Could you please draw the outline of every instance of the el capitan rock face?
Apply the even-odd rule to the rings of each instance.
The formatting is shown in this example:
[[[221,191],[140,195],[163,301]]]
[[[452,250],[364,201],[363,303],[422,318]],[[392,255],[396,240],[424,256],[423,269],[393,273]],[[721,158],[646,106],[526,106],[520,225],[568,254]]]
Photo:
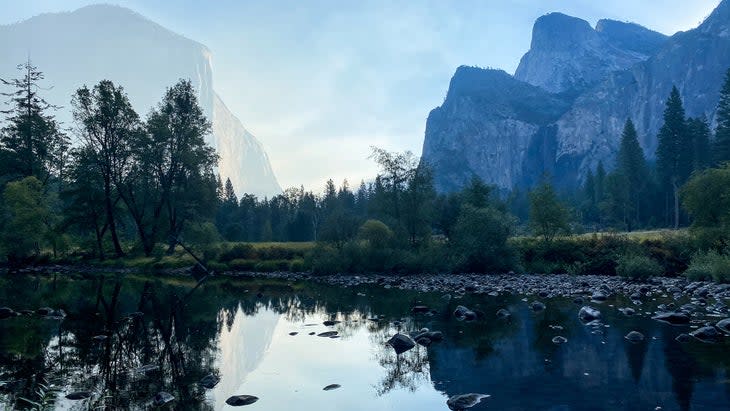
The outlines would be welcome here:
[[[14,66],[30,58],[46,76],[46,84],[54,87],[43,93],[48,101],[65,107],[57,114],[66,127],[71,127],[70,102],[73,92],[84,84],[91,86],[103,79],[109,79],[124,87],[138,113],[144,117],[151,107],[162,99],[165,89],[182,78],[190,79],[198,91],[201,105],[213,126],[213,132],[208,138],[208,142],[217,149],[220,156],[219,169],[222,178],[230,178],[238,194],[245,192],[270,196],[281,191],[262,145],[225,106],[213,87],[210,51],[203,45],[174,33],[126,8],[106,5],[96,5],[82,8],[72,12],[43,14],[21,22],[0,27],[0,74],[2,78],[19,76]]]
[[[634,24],[601,19],[594,30],[585,21],[557,13],[546,15],[536,21],[531,49],[522,59],[514,77],[502,72],[501,87],[485,88],[480,82],[463,78],[462,71],[470,70],[472,80],[489,76],[492,70],[462,67],[456,71],[444,104],[432,111],[428,118],[422,159],[434,168],[437,189],[444,191],[457,190],[474,175],[503,189],[529,186],[547,171],[560,185],[575,185],[601,161],[612,168],[624,123],[630,116],[636,125],[641,144],[648,158],[653,160],[657,144],[656,135],[661,125],[665,100],[674,84],[680,89],[688,116],[706,116],[713,123],[723,77],[730,64],[730,0],[724,0],[699,28],[667,37]],[[458,77],[458,94],[450,91]],[[529,85],[534,88],[530,93],[524,92]],[[504,109],[507,99],[512,109]]]

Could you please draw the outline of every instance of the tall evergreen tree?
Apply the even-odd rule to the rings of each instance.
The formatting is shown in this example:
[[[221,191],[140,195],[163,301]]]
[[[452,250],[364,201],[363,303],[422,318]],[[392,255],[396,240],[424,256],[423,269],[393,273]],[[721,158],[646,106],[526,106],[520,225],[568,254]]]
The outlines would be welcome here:
[[[693,160],[693,171],[700,171],[709,167],[712,161],[711,157],[710,138],[710,128],[706,117],[704,116],[697,118],[688,118],[687,122],[688,132],[690,133],[693,143],[693,151],[694,155]]]
[[[717,125],[715,131],[715,138],[713,146],[713,160],[716,165],[725,162],[730,161],[730,69],[728,69],[723,86],[720,93],[720,98],[717,109]]]
[[[628,207],[630,212],[626,213],[624,219],[628,230],[630,231],[641,222],[641,201],[646,191],[649,175],[649,171],[643,151],[638,141],[637,133],[633,122],[629,119],[627,119],[622,135],[619,151],[617,157],[617,167],[616,172],[624,177],[627,186],[620,188],[627,191],[627,195],[623,196],[628,200]]]
[[[0,78],[1,84],[11,87],[12,91],[0,93],[10,99],[7,103],[12,108],[0,112],[6,115],[8,124],[0,130],[0,182],[30,176],[34,176],[43,183],[47,181],[55,167],[61,162],[64,152],[69,146],[67,138],[60,130],[55,118],[48,112],[60,108],[50,104],[37,93],[44,75],[28,60],[17,68],[24,73],[22,78],[7,80]]]
[[[672,199],[672,205],[673,225],[676,230],[679,226],[680,216],[679,191],[681,186],[688,178],[692,171],[694,158],[691,137],[687,130],[685,113],[677,86],[673,87],[664,112],[664,123],[658,134],[657,161],[657,167],[661,182],[668,194]]]

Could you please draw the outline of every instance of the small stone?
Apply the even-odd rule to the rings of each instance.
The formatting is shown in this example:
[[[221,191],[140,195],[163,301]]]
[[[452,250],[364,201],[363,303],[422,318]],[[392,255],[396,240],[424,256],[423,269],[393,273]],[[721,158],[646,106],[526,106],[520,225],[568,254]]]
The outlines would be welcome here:
[[[633,343],[637,343],[643,341],[645,338],[643,334],[637,331],[630,331],[624,338],[629,341]]]
[[[592,321],[600,319],[601,315],[600,311],[592,307],[588,306],[583,306],[579,311],[578,318],[584,323],[589,323]]]
[[[226,401],[226,404],[233,406],[243,406],[252,404],[259,400],[259,398],[255,396],[247,395],[237,395],[229,397]]]
[[[537,301],[535,301],[531,303],[531,309],[535,312],[539,312],[545,310],[546,308],[545,304],[542,304],[544,303]]]
[[[450,410],[455,411],[463,411],[476,405],[483,399],[491,397],[489,396],[491,395],[472,393],[467,394],[457,395],[450,397],[447,401],[447,405]]]
[[[341,387],[341,385],[337,384],[331,384],[326,386],[322,389],[325,391],[328,391],[337,389]]]
[[[324,332],[317,334],[318,335],[316,336],[329,338],[337,335],[339,333],[336,331],[328,331]]]
[[[553,343],[558,345],[566,343],[568,341],[565,337],[561,336],[556,336],[552,338],[552,341]]]

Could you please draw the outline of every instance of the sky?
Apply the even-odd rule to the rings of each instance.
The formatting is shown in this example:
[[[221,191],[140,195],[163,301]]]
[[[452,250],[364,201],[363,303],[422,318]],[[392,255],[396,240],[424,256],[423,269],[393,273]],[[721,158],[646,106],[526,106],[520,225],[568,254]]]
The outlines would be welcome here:
[[[378,167],[368,158],[371,145],[395,151],[409,150],[420,156],[428,113],[443,102],[452,74],[459,65],[499,68],[513,74],[522,55],[529,49],[533,22],[540,16],[555,10],[584,19],[593,25],[602,18],[630,21],[669,35],[696,27],[717,5],[720,0],[499,0],[424,1],[386,0],[275,0],[269,1],[239,0],[115,0],[107,2],[127,7],[172,30],[207,46],[212,52],[214,88],[247,129],[263,143],[282,188],[302,185],[319,192],[329,177],[338,184],[347,178],[351,186],[374,177]],[[0,0],[0,24],[14,23],[44,12],[70,11],[100,1],[78,0]]]

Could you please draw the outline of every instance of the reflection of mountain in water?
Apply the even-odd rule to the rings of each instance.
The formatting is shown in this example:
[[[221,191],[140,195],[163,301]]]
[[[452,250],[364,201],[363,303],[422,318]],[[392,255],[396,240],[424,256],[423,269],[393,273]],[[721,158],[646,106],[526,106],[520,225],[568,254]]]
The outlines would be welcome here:
[[[218,346],[219,352],[217,364],[222,379],[213,391],[212,395],[215,402],[215,409],[218,410],[224,407],[226,398],[236,392],[249,373],[255,370],[260,364],[270,347],[275,329],[280,319],[280,315],[271,310],[262,308],[257,311],[256,315],[251,316],[245,314],[239,305],[234,315],[224,311],[220,312],[221,320],[225,325],[230,320],[227,316],[233,315],[234,317],[230,327],[221,327]]]
[[[587,327],[582,326],[575,315],[563,322],[546,321],[546,317],[555,316],[555,312],[534,315],[525,304],[512,309],[518,328],[514,335],[492,341],[493,352],[484,357],[470,343],[456,344],[450,340],[431,347],[429,358],[432,381],[436,387],[450,395],[472,392],[491,394],[488,404],[488,409],[509,410],[558,410],[565,411],[592,410],[648,410],[660,406],[664,410],[700,409],[704,406],[714,409],[728,400],[713,396],[713,384],[698,381],[699,368],[680,344],[673,339],[679,331],[645,318],[619,321],[605,320],[614,327],[604,329],[605,336],[592,335]],[[649,337],[644,344],[632,345],[622,337],[634,327]],[[558,346],[549,341],[555,334],[568,337],[568,343]],[[565,330],[552,330],[549,324],[562,324]],[[473,409],[487,409],[486,403]],[[602,307],[604,313],[615,308]],[[478,324],[473,327],[491,327]]]

